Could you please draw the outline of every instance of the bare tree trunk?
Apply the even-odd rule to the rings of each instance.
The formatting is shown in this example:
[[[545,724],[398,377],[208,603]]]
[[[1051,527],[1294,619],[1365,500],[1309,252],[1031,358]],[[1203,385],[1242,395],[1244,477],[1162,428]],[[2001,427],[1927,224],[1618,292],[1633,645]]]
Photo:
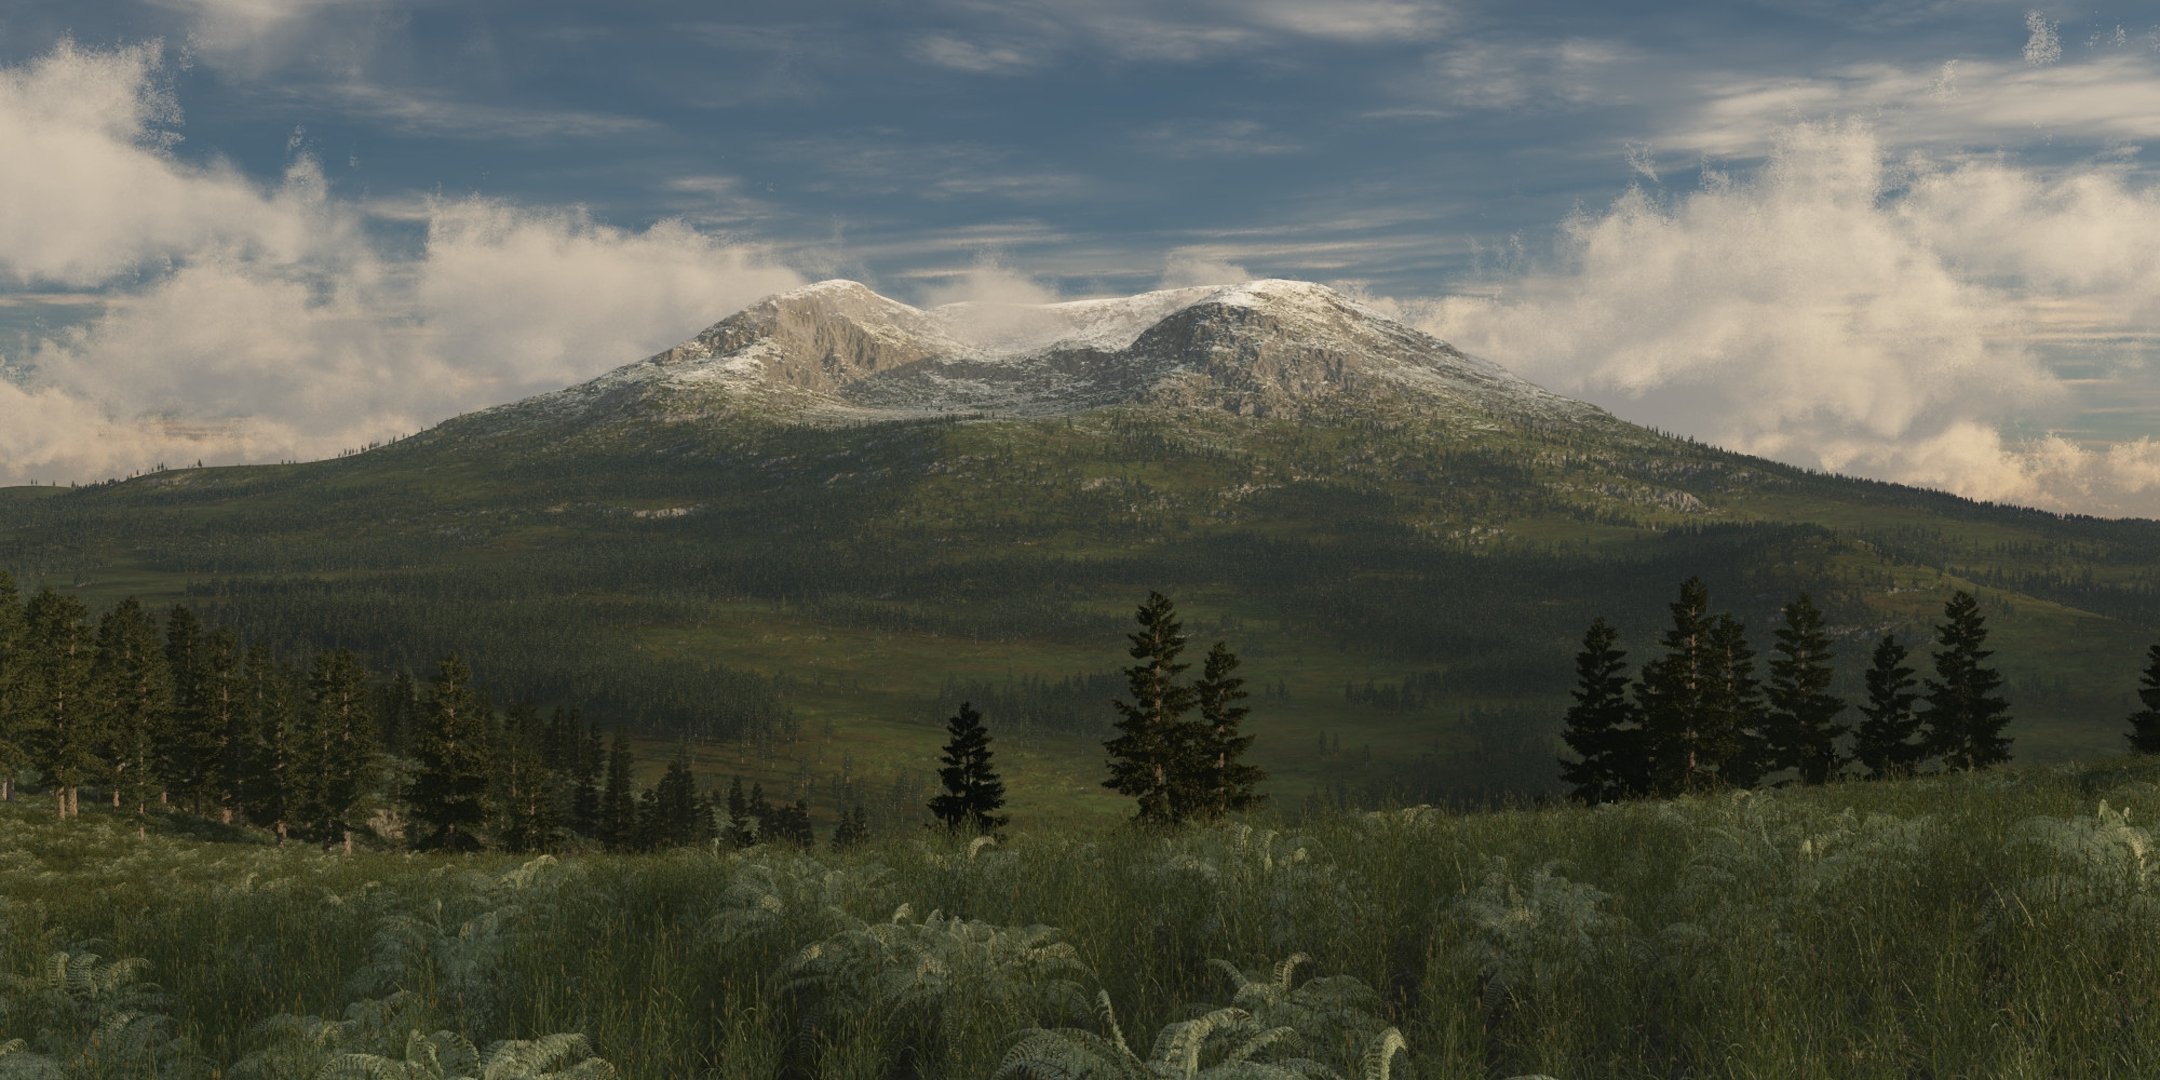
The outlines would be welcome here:
[[[225,805],[220,807],[220,819],[222,824],[228,825],[232,824],[234,817],[234,813],[233,808],[229,805]]]
[[[80,814],[79,793],[79,788],[72,785],[67,788],[67,815],[72,818],[79,818]]]
[[[354,848],[351,830],[348,828],[343,830],[342,844],[344,856],[350,857],[353,853]]]
[[[67,803],[66,792],[64,788],[55,788],[58,820],[65,821],[67,817]]]

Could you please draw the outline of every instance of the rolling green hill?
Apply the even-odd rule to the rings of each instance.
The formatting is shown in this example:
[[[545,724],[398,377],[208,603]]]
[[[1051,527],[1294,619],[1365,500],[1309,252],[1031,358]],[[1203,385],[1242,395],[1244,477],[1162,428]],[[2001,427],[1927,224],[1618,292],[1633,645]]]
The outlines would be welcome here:
[[[2071,518],[1800,470],[1653,433],[1547,393],[1316,287],[1274,282],[1024,313],[907,309],[860,288],[827,284],[764,302],[685,345],[582,386],[470,416],[368,453],[308,464],[173,470],[86,488],[0,490],[0,567],[95,600],[189,600],[214,618],[285,643],[342,644],[416,670],[460,647],[495,694],[569,703],[665,739],[693,735],[705,769],[808,781],[813,801],[840,778],[900,802],[928,781],[942,716],[963,697],[986,706],[1019,811],[1119,811],[1096,785],[1131,609],[1153,588],[1175,597],[1197,644],[1223,639],[1242,654],[1254,694],[1255,755],[1279,800],[1380,789],[1428,799],[1548,786],[1574,647],[1594,614],[1614,619],[1635,661],[1651,647],[1679,580],[1697,574],[1767,649],[1772,612],[1801,589],[1812,592],[1839,639],[1849,691],[1875,634],[1921,637],[1955,587],[1978,592],[2009,682],[2016,756],[2027,761],[2118,749],[2142,651],[2160,632],[2160,524]]]

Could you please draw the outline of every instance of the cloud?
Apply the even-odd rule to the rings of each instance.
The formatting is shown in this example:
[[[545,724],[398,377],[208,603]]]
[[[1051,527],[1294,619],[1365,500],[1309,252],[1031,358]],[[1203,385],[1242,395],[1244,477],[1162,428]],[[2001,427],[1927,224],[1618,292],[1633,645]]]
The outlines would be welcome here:
[[[2049,20],[2038,10],[2027,11],[2025,22],[2028,32],[2028,39],[2023,48],[2023,57],[2026,64],[2036,66],[2054,63],[2061,58],[2062,52],[2057,23]]]
[[[918,59],[944,68],[988,74],[1008,74],[1041,66],[1060,53],[1088,52],[1130,62],[1187,63],[1313,42],[1355,46],[1390,45],[1431,39],[1454,23],[1454,5],[1433,0],[1335,0],[1323,5],[1300,0],[1090,0],[1081,4],[1061,0],[946,0],[941,7],[964,18],[968,30],[953,29],[919,39],[913,51]]]
[[[1040,53],[1028,47],[1010,42],[977,42],[947,34],[936,34],[918,39],[912,49],[917,58],[932,65],[971,74],[1006,75],[1030,71],[1044,60]]]
[[[1552,41],[1512,42],[1467,42],[1436,52],[1427,61],[1425,73],[1407,89],[1412,97],[1435,101],[1445,110],[1516,110],[1568,107],[1619,100],[1611,75],[1635,56],[1631,50],[1612,42],[1581,38]]]
[[[396,212],[425,226],[425,244],[416,252],[385,246],[367,232],[377,207],[336,197],[312,162],[301,158],[276,185],[260,185],[227,166],[183,166],[166,152],[175,111],[160,90],[154,48],[95,52],[64,45],[21,68],[0,69],[0,207],[0,277],[68,285],[100,297],[96,314],[1,360],[0,457],[0,482],[102,478],[155,464],[322,456],[464,412],[589,377],[667,346],[762,295],[802,281],[761,247],[725,243],[674,220],[639,230],[611,227],[575,210],[534,209],[486,199],[432,200]]]
[[[1262,123],[1248,119],[1217,121],[1165,121],[1147,126],[1138,133],[1140,142],[1161,153],[1179,158],[1262,156],[1292,153],[1301,149],[1298,145],[1273,133]]]
[[[386,33],[401,21],[400,4],[389,0],[149,0],[152,5],[180,12],[186,26],[188,52],[220,70],[256,78],[304,64],[316,73],[353,77],[370,61]]]
[[[1399,311],[1461,347],[1494,358],[1551,387],[1596,401],[1633,420],[1793,463],[1938,487],[1973,496],[2090,512],[2160,514],[2160,451],[2149,440],[2091,450],[2057,437],[2024,444],[2004,440],[2002,428],[2068,404],[2071,389],[2028,343],[2045,333],[2050,300],[2122,302],[2121,319],[2149,330],[2160,326],[2152,295],[2160,276],[2160,202],[2121,170],[2091,168],[2050,175],[2000,162],[1892,161],[1875,131],[1863,124],[1800,125],[1784,130],[1760,171],[1745,180],[1719,179],[1665,202],[1633,189],[1601,213],[1580,213],[1564,226],[1553,265],[1496,287],[1494,296],[1459,296]]]

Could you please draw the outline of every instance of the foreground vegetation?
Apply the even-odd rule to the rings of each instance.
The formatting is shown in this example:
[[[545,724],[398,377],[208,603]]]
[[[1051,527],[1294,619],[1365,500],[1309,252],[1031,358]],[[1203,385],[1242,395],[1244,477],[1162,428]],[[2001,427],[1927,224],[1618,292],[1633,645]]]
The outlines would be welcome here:
[[[2160,875],[2150,823],[2160,814],[2160,764],[2125,760],[1623,803],[1453,815],[1418,808],[1287,820],[1264,814],[1166,835],[1024,818],[1000,840],[888,837],[830,856],[775,848],[547,858],[327,853],[155,812],[148,837],[102,806],[61,825],[43,805],[0,804],[0,1071],[29,1076],[473,1076],[491,1052],[494,1077],[1261,1075],[1208,1070],[1242,1047],[1252,1062],[1310,1061],[1309,1074],[1356,1076],[1385,1059],[1393,1077],[2119,1077],[2160,1075]]]

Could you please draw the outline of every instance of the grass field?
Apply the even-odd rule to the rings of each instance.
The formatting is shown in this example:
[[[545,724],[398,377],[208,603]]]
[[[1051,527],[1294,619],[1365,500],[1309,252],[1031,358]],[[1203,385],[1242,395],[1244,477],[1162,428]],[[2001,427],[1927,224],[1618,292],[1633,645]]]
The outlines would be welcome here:
[[[1185,1038],[1204,1068],[1276,1026],[1254,1061],[1302,1057],[1354,1077],[1392,1029],[1408,1049],[1387,1054],[1394,1077],[2148,1077],[2160,1073],[2160,878],[2151,823],[2160,813],[2160,764],[2107,759],[1888,783],[1780,790],[1598,808],[1560,807],[1456,815],[1417,809],[1285,819],[1271,814],[1165,837],[1035,813],[985,848],[907,830],[843,855],[765,850],[547,859],[324,853],[167,818],[145,839],[95,808],[63,826],[36,800],[0,806],[0,1065],[12,1075],[302,1077],[402,1062],[398,1076],[457,1075],[462,1056],[497,1050],[497,1077],[536,1076],[596,1057],[626,1077],[989,1077],[1019,1054],[1042,1076],[1120,1075],[1112,1021],[1137,1059]]]

